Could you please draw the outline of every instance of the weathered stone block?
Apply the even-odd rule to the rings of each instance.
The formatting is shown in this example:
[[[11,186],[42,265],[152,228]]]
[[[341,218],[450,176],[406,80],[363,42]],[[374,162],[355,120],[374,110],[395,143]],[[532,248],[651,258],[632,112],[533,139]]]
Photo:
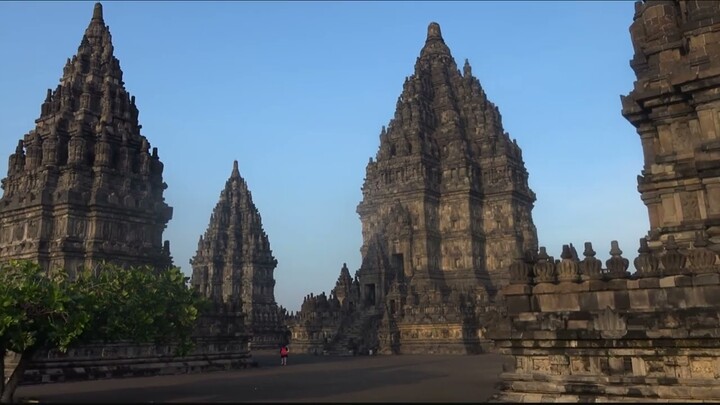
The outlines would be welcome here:
[[[642,309],[650,309],[648,290],[642,289],[640,290],[636,290],[628,291],[629,304],[631,308],[635,310]]]
[[[529,285],[525,284],[510,284],[505,286],[502,291],[504,296],[521,295],[530,295],[533,291],[533,287]]]
[[[607,282],[602,280],[588,280],[583,282],[588,284],[588,291],[602,291],[607,289]]]
[[[506,298],[507,308],[508,314],[516,314],[531,311],[530,298],[528,295],[517,295],[515,296],[507,296]]]
[[[568,293],[576,293],[580,292],[589,291],[589,284],[584,282],[577,283],[575,282],[569,282],[561,282],[557,284],[556,292],[561,294]]]
[[[626,310],[631,308],[630,301],[629,290],[624,290],[620,291],[614,291],[614,302],[616,310]]]
[[[614,291],[599,291],[596,292],[598,307],[601,310],[607,308],[615,308],[615,295]]]
[[[720,285],[720,274],[716,273],[706,273],[704,274],[698,274],[693,277],[693,285],[695,286],[718,285]]]
[[[659,288],[660,286],[660,278],[651,277],[649,278],[643,278],[638,280],[639,289],[640,288],[649,288],[647,289],[655,288]]]
[[[667,290],[665,289],[658,288],[656,289],[651,289],[647,290],[648,292],[649,304],[651,308],[655,308],[656,310],[663,309],[668,307],[668,303]]]
[[[626,290],[628,289],[627,284],[629,280],[625,279],[613,279],[608,281],[607,280],[606,288],[609,290]]]
[[[568,329],[586,329],[590,326],[590,322],[587,320],[568,320]]]
[[[676,279],[681,276],[677,276],[673,275],[674,276],[670,276],[664,277],[659,279],[659,286],[662,288],[676,287]]]
[[[720,306],[720,286],[703,286],[701,291],[703,292],[705,302],[710,306],[716,307]]]
[[[559,290],[556,284],[545,282],[547,283],[541,283],[536,285],[532,287],[532,294],[538,296],[545,294],[556,294]]]
[[[579,297],[579,305],[587,311],[594,311],[599,309],[598,305],[597,296],[595,293],[582,293]]]
[[[676,276],[675,284],[679,287],[690,287],[694,286],[693,277],[686,275],[678,275],[680,276]]]

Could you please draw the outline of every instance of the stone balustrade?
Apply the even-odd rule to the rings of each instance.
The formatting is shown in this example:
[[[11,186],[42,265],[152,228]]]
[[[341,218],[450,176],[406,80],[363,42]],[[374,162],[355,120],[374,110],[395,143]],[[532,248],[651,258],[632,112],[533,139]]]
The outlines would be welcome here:
[[[549,402],[644,401],[678,402],[711,400],[720,401],[720,269],[715,253],[707,249],[707,240],[699,233],[692,249],[680,250],[670,236],[661,255],[652,254],[644,237],[640,242],[639,256],[633,261],[636,272],[628,272],[629,260],[623,257],[617,242],[613,241],[609,257],[603,269],[590,243],[585,244],[584,259],[580,260],[569,245],[564,246],[560,260],[553,260],[542,247],[537,255],[529,251],[510,267],[511,283],[502,290],[508,317],[489,333],[500,353],[515,357],[515,368],[502,373],[502,392],[494,399],[515,402]]]

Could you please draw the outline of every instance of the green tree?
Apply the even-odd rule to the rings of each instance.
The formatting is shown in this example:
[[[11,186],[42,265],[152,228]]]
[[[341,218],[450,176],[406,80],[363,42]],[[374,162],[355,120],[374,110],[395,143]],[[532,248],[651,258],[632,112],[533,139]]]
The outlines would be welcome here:
[[[27,261],[14,261],[0,267],[0,356],[3,360],[0,377],[0,402],[10,402],[32,356],[40,349],[58,349],[65,352],[71,345],[93,341],[115,341],[124,340],[140,343],[177,343],[177,354],[182,355],[192,348],[191,337],[203,300],[186,285],[187,279],[178,267],[160,271],[147,267],[137,267],[126,269],[111,265],[103,265],[92,271],[82,271],[72,281],[65,270],[44,271],[38,264]],[[20,353],[20,360],[9,380],[5,384],[4,359],[8,351]]]

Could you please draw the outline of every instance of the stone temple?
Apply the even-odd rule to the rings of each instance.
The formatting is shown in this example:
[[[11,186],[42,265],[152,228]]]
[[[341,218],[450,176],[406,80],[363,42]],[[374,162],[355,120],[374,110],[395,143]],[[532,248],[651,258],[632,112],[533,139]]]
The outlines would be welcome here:
[[[718,151],[720,92],[720,1],[637,1],[630,31],[635,54],[630,63],[638,79],[629,95],[622,99],[623,115],[636,126],[641,138],[645,162],[638,189],[648,209],[651,229],[648,239],[640,238],[638,256],[625,258],[617,242],[611,242],[609,259],[603,265],[589,241],[585,243],[584,259],[580,261],[566,244],[560,261],[551,260],[542,246],[538,256],[518,260],[510,267],[511,283],[501,291],[505,299],[505,316],[489,332],[500,353],[514,357],[513,363],[501,376],[500,392],[495,399],[506,402],[567,402],[580,403],[611,402],[719,402],[720,396],[720,272],[717,235],[720,155]],[[628,272],[631,262],[635,271]]]
[[[19,142],[17,150],[10,157],[7,178],[3,180],[4,195],[0,200],[0,260],[19,259],[34,259],[46,267],[63,267],[72,272],[79,267],[89,267],[105,261],[123,265],[148,265],[163,269],[172,265],[168,242],[162,243],[162,233],[173,211],[164,201],[163,192],[167,187],[162,178],[163,166],[156,151],[141,134],[135,99],[125,91],[119,60],[114,57],[110,32],[103,19],[102,5],[97,3],[76,55],[66,63],[60,84],[55,91],[49,91],[34,129]],[[250,337],[243,316],[226,307],[216,307],[201,316],[194,336],[195,348],[184,357],[173,357],[174,345],[132,344],[125,342],[105,342],[76,346],[64,353],[53,350],[40,350],[25,371],[24,383],[33,383],[176,373],[247,367],[253,363],[248,344]],[[18,358],[9,353],[5,360],[8,378]]]
[[[59,84],[54,91],[49,89],[34,128],[19,141],[16,151],[9,158],[7,177],[2,180],[3,195],[0,201],[0,260],[17,259],[33,259],[47,268],[63,267],[71,272],[81,267],[89,268],[103,261],[126,265],[149,265],[164,267],[171,265],[168,241],[163,245],[162,234],[172,215],[172,209],[164,201],[163,165],[158,157],[157,148],[151,150],[148,140],[141,134],[135,98],[126,91],[118,59],[114,56],[110,32],[103,19],[102,6],[97,3],[76,55],[67,61]]]
[[[682,248],[689,247],[698,231],[708,234],[711,249],[720,253],[720,87],[720,42],[715,31],[720,7],[718,1],[665,1],[652,4],[631,24],[630,31],[635,52],[630,64],[637,77],[631,92],[622,99],[623,115],[636,127],[641,140],[644,154],[644,167],[638,179],[638,189],[648,210],[650,225],[648,244],[653,249],[658,249],[671,235]]]
[[[268,237],[263,229],[261,217],[252,200],[252,196],[244,179],[240,175],[237,161],[234,161],[232,173],[220,195],[220,199],[210,217],[210,223],[204,235],[200,237],[197,253],[190,261],[193,271],[191,284],[204,296],[217,305],[235,309],[230,312],[241,313],[248,330],[253,334],[252,343],[254,348],[277,347],[285,342],[284,310],[279,308],[275,300],[274,291],[275,281],[273,275],[277,262],[272,253]]]
[[[317,351],[320,341],[325,349],[342,351],[346,346],[373,347],[392,352],[474,352],[479,350],[480,339],[476,311],[483,311],[489,297],[508,282],[508,266],[527,249],[537,250],[537,237],[531,214],[535,197],[529,186],[520,148],[503,129],[501,117],[497,107],[489,101],[466,60],[461,73],[444,41],[438,23],[431,23],[413,75],[406,78],[394,117],[380,133],[380,146],[376,156],[367,165],[362,201],[357,208],[362,224],[363,242],[361,267],[352,281],[345,267],[331,296],[309,296],[293,323],[294,345]],[[324,323],[315,312],[341,313]],[[361,331],[364,336],[352,336]]]

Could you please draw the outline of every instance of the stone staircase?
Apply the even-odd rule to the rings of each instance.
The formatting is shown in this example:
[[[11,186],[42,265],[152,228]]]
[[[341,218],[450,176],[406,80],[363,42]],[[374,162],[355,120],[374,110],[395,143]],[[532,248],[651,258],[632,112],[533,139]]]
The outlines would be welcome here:
[[[377,346],[377,342],[371,342],[373,336],[376,340],[378,322],[383,314],[373,311],[364,311],[352,314],[341,326],[335,338],[331,341],[327,350],[327,355],[338,356],[351,356],[357,354],[367,354],[368,348]],[[352,346],[363,353],[353,353]]]

